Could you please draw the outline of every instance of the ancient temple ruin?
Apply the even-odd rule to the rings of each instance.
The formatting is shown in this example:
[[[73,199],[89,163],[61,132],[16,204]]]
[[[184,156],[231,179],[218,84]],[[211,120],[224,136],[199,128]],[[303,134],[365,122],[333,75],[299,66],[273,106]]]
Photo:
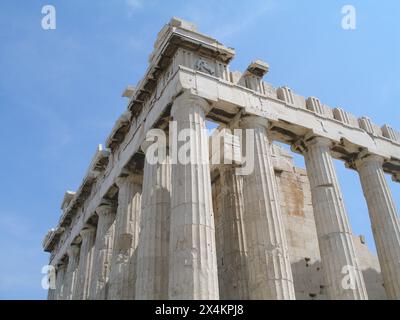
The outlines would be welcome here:
[[[49,231],[44,240],[44,250],[50,253],[53,281],[47,298],[59,300],[82,299],[400,299],[400,225],[394,202],[384,174],[390,174],[395,182],[400,182],[400,133],[388,125],[378,126],[366,117],[357,118],[341,107],[331,108],[315,97],[304,98],[287,87],[276,88],[263,80],[269,68],[265,62],[256,59],[244,72],[230,71],[229,64],[235,54],[234,50],[199,32],[192,23],[173,18],[158,34],[146,73],[136,87],[129,86],[123,94],[129,100],[126,112],[119,118],[103,146],[98,147],[79,188],[76,192],[67,191],[61,204],[62,214],[57,226]],[[333,158],[343,161],[349,169],[358,172],[368,208],[378,256],[374,256],[368,249],[363,238],[352,234],[334,165]],[[146,160],[152,146],[148,138],[155,128],[167,135],[166,156],[155,164]],[[296,168],[290,154],[275,142],[286,144],[295,152],[304,156],[307,170]],[[250,146],[253,153],[252,171],[239,175],[237,170],[244,167],[244,150]],[[223,138],[218,146],[227,152],[223,161],[215,162],[215,150],[209,141],[219,135]],[[181,163],[170,155],[185,144],[188,148],[191,162]],[[206,120],[215,122],[219,126],[211,137],[206,130]],[[187,141],[179,140],[178,134],[188,128],[195,135]],[[236,129],[246,132],[240,137],[235,134]],[[170,129],[173,120],[176,131]]]

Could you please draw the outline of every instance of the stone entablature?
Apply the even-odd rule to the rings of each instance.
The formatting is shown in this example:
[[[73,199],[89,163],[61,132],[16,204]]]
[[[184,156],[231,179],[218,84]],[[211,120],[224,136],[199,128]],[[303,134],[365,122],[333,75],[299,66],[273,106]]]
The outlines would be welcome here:
[[[254,116],[269,125],[258,133],[263,137],[268,133],[269,139],[292,145],[294,151],[303,154],[309,149],[309,141],[317,137],[329,142],[323,150],[329,157],[323,172],[330,166],[330,157],[344,160],[352,169],[357,169],[356,162],[360,153],[377,156],[382,159],[382,171],[392,175],[394,181],[399,181],[400,165],[400,133],[388,125],[381,127],[377,126],[367,117],[357,118],[341,108],[330,108],[315,97],[304,98],[296,94],[289,87],[276,88],[261,79],[270,70],[267,63],[257,60],[252,62],[244,73],[229,71],[229,63],[235,55],[235,50],[224,46],[216,40],[199,33],[193,24],[174,18],[160,32],[154,46],[154,51],[149,58],[149,66],[143,78],[136,87],[129,86],[124,94],[129,100],[127,110],[117,121],[105,143],[106,149],[99,145],[81,185],[76,193],[67,193],[63,201],[62,208],[63,212],[57,228],[47,234],[43,244],[46,251],[51,252],[51,264],[55,266],[62,264],[71,246],[79,242],[81,231],[89,224],[95,223],[98,208],[105,202],[115,202],[118,191],[118,179],[129,174],[142,175],[144,164],[144,155],[141,147],[148,131],[154,127],[166,130],[170,119],[178,116],[170,112],[171,108],[180,102],[187,103],[192,97],[206,102],[207,106],[202,117],[219,123],[221,127],[230,128],[240,127],[246,116]],[[270,195],[264,200],[274,202],[274,195],[276,191],[272,190]],[[294,296],[289,290],[281,296],[289,298]],[[263,168],[272,163],[267,160],[260,164]],[[344,210],[336,214],[345,216]],[[194,114],[198,114],[200,110],[194,110]],[[253,241],[265,241],[259,238]],[[218,297],[212,294],[208,297]]]

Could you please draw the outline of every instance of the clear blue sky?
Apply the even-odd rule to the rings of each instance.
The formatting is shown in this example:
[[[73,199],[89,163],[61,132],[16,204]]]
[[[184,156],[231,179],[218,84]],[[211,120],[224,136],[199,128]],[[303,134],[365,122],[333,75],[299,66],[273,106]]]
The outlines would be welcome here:
[[[129,0],[80,0],[48,1],[2,0],[0,6],[0,134],[2,141],[0,164],[1,171],[0,188],[0,299],[44,299],[47,293],[40,286],[42,266],[48,263],[48,255],[42,252],[41,242],[48,229],[56,225],[60,215],[60,203],[65,190],[75,190],[79,185],[97,145],[105,140],[115,121],[126,107],[126,99],[119,97],[127,84],[136,84],[145,71],[157,32],[173,15],[196,22],[201,31],[216,37],[225,44],[236,48],[237,56],[232,63],[232,70],[244,70],[251,60],[260,59],[267,61],[272,69],[266,79],[276,86],[287,85],[304,96],[317,96],[331,107],[342,106],[356,115],[368,115],[379,125],[389,123],[400,130],[400,42],[400,1],[310,1],[227,1],[203,0],[199,1]],[[354,234],[365,234],[369,245],[373,246],[367,211],[356,173],[346,170],[338,163],[338,170]],[[44,31],[41,27],[41,7],[46,4],[53,4],[57,11],[57,30]],[[353,4],[357,11],[357,30],[346,31],[341,28],[341,9],[344,4]],[[399,205],[400,186],[391,182],[393,193]]]

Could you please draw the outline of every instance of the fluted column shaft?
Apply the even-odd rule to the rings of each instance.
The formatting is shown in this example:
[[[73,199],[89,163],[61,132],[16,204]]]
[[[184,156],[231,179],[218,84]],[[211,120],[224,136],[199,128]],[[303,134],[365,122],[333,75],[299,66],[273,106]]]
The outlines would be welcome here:
[[[67,265],[64,263],[57,265],[56,276],[56,282],[55,295],[55,300],[63,300],[65,299],[64,296],[65,280]]]
[[[55,289],[53,289],[49,288],[48,291],[47,300],[56,300],[56,295],[55,297],[56,292]]]
[[[186,150],[185,154],[189,154],[189,161],[181,161],[175,158],[172,166],[172,184],[170,249],[169,278],[169,299],[219,299],[214,219],[213,213],[209,161],[208,138],[205,122],[205,110],[209,104],[203,99],[185,93],[175,100],[171,111],[174,121],[176,121],[178,137],[182,134],[186,136],[186,140],[177,142],[178,151]],[[189,137],[183,133],[189,133]]]
[[[57,279],[56,272],[56,267],[55,267],[51,265],[47,272],[47,276],[49,287],[48,289],[47,300],[56,300],[56,283]]]
[[[332,142],[328,139],[320,137],[315,137],[306,142],[305,160],[308,176],[310,181],[313,206],[324,277],[328,298],[338,300],[353,300],[368,299],[362,273],[360,269],[356,253],[351,230],[333,162],[330,149]],[[345,281],[346,274],[350,277],[348,282]]]
[[[219,281],[224,280],[225,289],[227,295],[224,299],[243,300],[249,300],[247,264],[247,251],[246,234],[244,220],[243,176],[236,175],[236,167],[229,165],[223,165],[220,167],[221,195],[222,200],[221,207],[222,230],[223,238],[222,248],[224,263],[224,267]]]
[[[81,243],[79,263],[78,270],[77,279],[74,292],[73,299],[78,300],[84,300],[88,299],[90,286],[90,282],[92,278],[93,264],[93,255],[95,247],[96,232],[96,228],[92,226],[86,226],[80,233],[81,239],[82,239]]]
[[[72,300],[77,278],[77,273],[79,262],[79,253],[80,249],[78,245],[71,245],[71,247],[67,250],[68,256],[68,265],[66,273],[65,288],[65,294],[64,296],[65,300]]]
[[[258,117],[247,117],[241,120],[241,127],[251,130],[254,134],[254,141],[243,140],[243,146],[248,142],[254,145],[254,170],[248,175],[243,175],[244,222],[247,248],[247,264],[249,275],[248,287],[250,299],[260,299],[283,300],[295,299],[293,280],[287,243],[277,191],[277,184],[271,159],[271,154],[267,133],[267,121]],[[245,135],[250,133],[246,129]]]
[[[115,236],[109,283],[108,299],[133,300],[135,295],[135,288],[136,270],[135,266],[136,260],[136,254],[140,225],[139,225],[141,209],[141,185],[136,182],[133,175],[117,178],[117,185],[119,189],[118,196],[118,205],[115,226]]]
[[[368,207],[374,237],[386,292],[389,299],[400,299],[400,225],[397,210],[390,190],[382,168],[383,163],[383,159],[374,155],[370,155],[356,161],[356,165]]]
[[[95,248],[94,264],[89,298],[96,300],[105,300],[107,296],[107,290],[109,277],[110,265],[112,254],[115,226],[115,208],[110,205],[102,205],[97,208],[98,220]]]
[[[170,197],[171,181],[171,170],[168,156],[164,159],[160,159],[159,163],[151,164],[146,157],[144,168],[144,173],[142,203],[142,212],[141,229],[139,238],[137,262],[137,271],[140,276],[137,280],[136,285],[136,299],[141,300],[151,299],[153,300],[168,299],[169,257],[170,217],[171,205]]]

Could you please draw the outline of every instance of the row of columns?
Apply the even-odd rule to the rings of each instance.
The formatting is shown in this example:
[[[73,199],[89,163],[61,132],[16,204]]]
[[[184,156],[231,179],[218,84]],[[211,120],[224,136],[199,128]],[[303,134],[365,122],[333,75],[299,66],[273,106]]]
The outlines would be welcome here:
[[[98,221],[95,234],[84,229],[81,235],[80,259],[70,259],[64,272],[65,263],[58,266],[55,299],[218,299],[218,274],[217,270],[213,214],[212,209],[210,171],[208,163],[208,137],[205,131],[205,107],[209,104],[204,100],[192,97],[190,101],[178,98],[171,112],[178,123],[178,130],[191,129],[198,133],[192,141],[190,147],[192,159],[189,164],[170,164],[168,157],[161,163],[152,164],[146,161],[142,187],[127,178],[118,180],[117,184],[119,188],[117,209],[111,204],[103,204],[96,210]],[[72,270],[75,270],[80,281],[71,282]],[[176,178],[171,181],[171,174]]]
[[[332,299],[368,299],[364,281],[357,259],[343,198],[333,164],[331,152],[332,143],[329,139],[321,137],[311,137],[301,141],[305,147],[300,149],[304,156],[311,189],[313,206],[324,278],[327,288],[328,297]],[[394,200],[391,194],[383,169],[383,158],[379,156],[361,152],[350,165],[358,171],[360,180],[367,205],[386,292],[389,299],[400,299],[400,226]],[[346,273],[350,274],[351,286],[344,285],[343,280]]]
[[[178,141],[178,149],[185,143],[190,156],[189,163],[171,162],[168,156],[162,162],[152,163],[145,161],[143,183],[129,174],[118,179],[118,208],[111,203],[102,204],[96,211],[98,216],[97,228],[89,226],[82,230],[80,247],[74,245],[68,252],[68,264],[59,264],[57,272],[56,289],[52,297],[59,299],[219,299],[214,220],[212,205],[206,117],[208,103],[203,99],[185,94],[175,100],[171,113],[179,131],[189,129],[196,134],[188,141]],[[254,170],[250,175],[238,176],[233,166],[223,166],[220,171],[222,186],[222,210],[225,262],[231,266],[225,276],[230,279],[230,299],[295,299],[293,279],[272,161],[266,120],[255,116],[243,117],[239,124],[242,129],[251,129],[254,134]],[[333,164],[330,140],[319,137],[305,138],[303,152],[310,181],[314,212],[324,276],[328,297],[332,299],[367,299],[365,284],[358,262],[343,199]],[[386,290],[389,298],[400,299],[400,228],[395,206],[384,176],[381,159],[375,156],[361,157],[355,162],[367,202]],[[350,272],[351,283],[349,287],[343,285],[344,272]]]

